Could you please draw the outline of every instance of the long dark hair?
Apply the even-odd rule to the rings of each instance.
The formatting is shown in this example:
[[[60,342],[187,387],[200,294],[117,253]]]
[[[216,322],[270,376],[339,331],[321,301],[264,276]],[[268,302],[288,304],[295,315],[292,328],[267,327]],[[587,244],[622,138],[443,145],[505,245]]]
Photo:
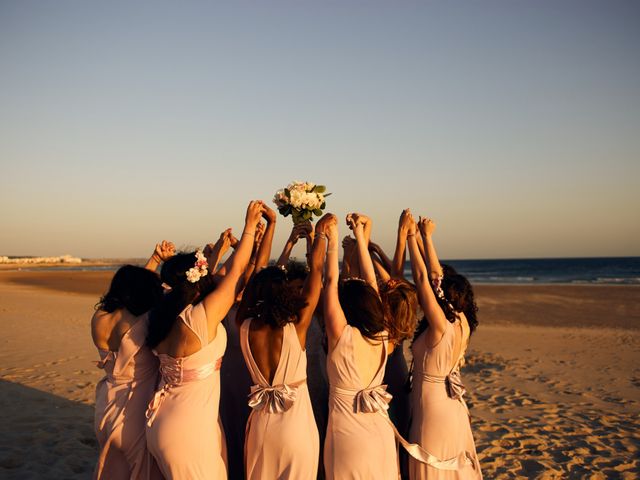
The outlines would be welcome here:
[[[195,252],[177,254],[164,263],[161,270],[161,280],[166,284],[171,287],[171,291],[165,295],[159,305],[151,311],[146,342],[150,348],[154,348],[168,336],[179,315],[188,305],[197,303],[215,288],[210,275],[203,277],[195,283],[187,281],[186,272],[194,266],[196,261]]]
[[[247,318],[255,318],[273,327],[282,327],[288,323],[295,323],[299,320],[298,313],[308,304],[300,291],[290,284],[290,280],[285,270],[276,266],[271,266],[263,269],[253,276],[246,288],[238,310],[241,314],[237,321],[241,321]]]
[[[370,340],[377,341],[381,340],[381,333],[388,329],[387,317],[381,300],[377,292],[368,284],[364,281],[359,279],[349,279],[340,283],[338,291],[340,303],[348,324],[358,329],[363,336]]]
[[[125,308],[135,316],[139,316],[157,306],[161,300],[163,291],[160,279],[156,273],[141,267],[130,265],[125,265],[117,270],[112,279],[109,289],[96,305],[95,308],[101,310],[111,313],[118,309]]]
[[[464,313],[470,328],[470,334],[473,334],[479,323],[477,317],[478,308],[475,302],[473,289],[470,283],[466,277],[460,274],[452,267],[442,263],[443,273],[443,277],[441,285],[445,299],[440,298],[436,295],[437,300],[445,315],[449,322],[454,323],[460,312]],[[416,329],[414,340],[423,332],[428,328],[429,324],[424,315]]]

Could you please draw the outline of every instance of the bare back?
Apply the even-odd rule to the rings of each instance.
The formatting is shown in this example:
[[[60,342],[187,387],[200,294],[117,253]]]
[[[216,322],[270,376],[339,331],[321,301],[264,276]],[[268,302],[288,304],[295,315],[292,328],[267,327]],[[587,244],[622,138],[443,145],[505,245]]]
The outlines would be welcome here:
[[[199,338],[185,323],[179,316],[175,322],[170,332],[165,339],[160,342],[154,349],[157,353],[169,355],[174,358],[181,358],[189,356],[200,350],[203,346]]]
[[[386,358],[383,358],[384,354],[384,347],[382,341],[374,341],[364,337],[357,328],[353,328],[352,332],[355,366],[364,388],[370,385],[373,379],[381,368],[382,362],[386,362]]]
[[[125,308],[121,308],[111,312],[107,312],[103,310],[97,310],[94,314],[91,321],[91,332],[94,345],[99,349],[107,351],[116,351],[120,348],[120,344],[123,336],[141,318],[135,316]]]
[[[249,334],[249,344],[253,358],[260,372],[267,381],[271,384],[273,380],[280,361],[284,333],[282,327],[272,327],[255,319],[250,323]]]
[[[158,344],[154,350],[159,353],[163,353],[171,356],[175,358],[187,357],[202,349],[204,346],[196,334],[187,325],[181,317],[179,316],[174,323],[168,336]],[[208,343],[212,343],[216,339],[217,328],[213,332],[209,326],[207,329]],[[203,303],[199,303],[195,305],[203,305]]]

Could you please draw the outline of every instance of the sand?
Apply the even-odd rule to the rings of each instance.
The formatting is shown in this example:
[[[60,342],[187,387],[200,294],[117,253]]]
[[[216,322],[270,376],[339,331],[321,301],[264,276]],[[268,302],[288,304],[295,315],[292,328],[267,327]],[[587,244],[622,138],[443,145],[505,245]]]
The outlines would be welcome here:
[[[640,478],[640,438],[636,426],[640,412],[640,287],[477,286],[476,293],[480,309],[480,327],[472,341],[463,375],[467,387],[474,434],[485,478]],[[89,336],[89,321],[94,305],[110,282],[110,272],[0,271],[0,325],[2,329],[0,360],[0,479],[57,479],[90,478],[96,455],[92,421],[95,385],[102,373],[92,364],[97,358]]]

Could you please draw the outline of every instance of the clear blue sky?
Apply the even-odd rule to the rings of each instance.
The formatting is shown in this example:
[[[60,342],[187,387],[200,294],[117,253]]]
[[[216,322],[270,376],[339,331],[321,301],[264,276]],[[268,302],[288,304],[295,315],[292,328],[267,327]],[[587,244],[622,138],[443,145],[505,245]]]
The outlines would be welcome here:
[[[354,209],[374,217],[374,238],[391,252],[399,213],[405,207],[437,219],[440,255],[450,258],[640,255],[640,3],[631,1],[307,2],[45,2],[4,0],[0,10],[0,255],[50,255],[68,253],[87,257],[146,256],[156,241],[166,237],[180,246],[204,244],[229,225],[240,231],[246,202],[254,197],[270,200],[275,190],[294,179],[325,183],[333,193],[328,208],[341,216]],[[280,250],[291,220],[280,219],[274,250]]]

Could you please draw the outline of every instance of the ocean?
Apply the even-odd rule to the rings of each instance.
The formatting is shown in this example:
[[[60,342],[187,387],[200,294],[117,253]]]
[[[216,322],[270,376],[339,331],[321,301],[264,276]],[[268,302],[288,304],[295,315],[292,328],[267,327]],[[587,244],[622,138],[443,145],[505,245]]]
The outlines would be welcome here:
[[[564,284],[623,285],[640,285],[640,257],[605,257],[603,258],[560,258],[538,259],[507,259],[485,260],[447,260],[441,262],[449,264],[475,284]],[[409,279],[411,275],[410,262],[405,264],[405,274]]]

